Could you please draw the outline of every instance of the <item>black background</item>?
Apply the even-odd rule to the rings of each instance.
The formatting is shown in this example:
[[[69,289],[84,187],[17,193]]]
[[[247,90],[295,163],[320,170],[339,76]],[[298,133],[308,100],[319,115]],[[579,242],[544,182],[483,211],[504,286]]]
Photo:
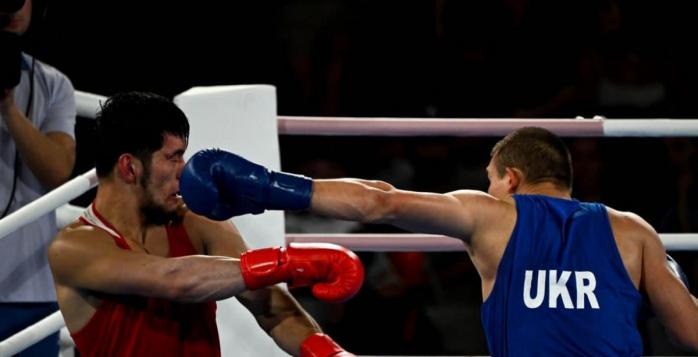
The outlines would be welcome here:
[[[145,90],[171,97],[193,86],[233,84],[275,84],[280,115],[447,117],[566,117],[602,115],[612,118],[697,118],[696,10],[690,1],[637,1],[481,0],[477,1],[309,0],[304,1],[229,1],[225,2],[117,1],[51,1],[41,29],[30,32],[32,53],[68,74],[77,90],[106,95],[129,90]],[[487,354],[479,326],[479,290],[477,274],[462,253],[425,254],[422,273],[429,277],[428,283],[400,284],[396,292],[369,280],[359,297],[342,307],[318,307],[301,291],[297,295],[344,347],[357,353],[460,354]],[[601,201],[615,208],[639,213],[661,232],[695,232],[697,227],[695,139],[571,139],[566,139],[578,163],[575,179],[575,197]],[[390,165],[404,161],[414,172],[401,188],[442,192],[466,187],[486,190],[484,172],[493,138],[338,138],[284,136],[280,137],[283,169],[320,177],[354,176],[370,178],[397,177]],[[78,159],[75,175],[91,169],[91,120],[78,120]],[[660,327],[642,323],[646,354],[682,352],[668,345]],[[698,261],[695,253],[676,253],[694,285],[698,286]],[[618,102],[601,88],[608,82],[618,84],[635,102]],[[643,101],[639,93],[653,85],[661,87],[661,96]],[[380,255],[361,254],[368,267],[380,259]],[[435,323],[450,316],[463,317],[455,322]],[[391,230],[384,227],[363,227],[365,231]],[[434,306],[452,306],[445,314]],[[85,205],[88,195],[74,202]]]

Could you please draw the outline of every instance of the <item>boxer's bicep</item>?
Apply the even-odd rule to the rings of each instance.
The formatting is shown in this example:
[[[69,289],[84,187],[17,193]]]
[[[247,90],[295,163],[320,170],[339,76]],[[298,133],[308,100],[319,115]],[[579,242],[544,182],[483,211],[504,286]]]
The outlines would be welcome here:
[[[398,191],[396,195],[393,212],[388,218],[389,223],[410,231],[421,233],[438,234],[458,238],[466,242],[484,221],[483,217],[491,211],[491,207],[497,200],[481,191],[469,190],[461,190],[445,194],[404,191]]]
[[[162,295],[166,293],[158,291],[158,287],[164,286],[159,279],[158,272],[164,270],[161,262],[164,258],[122,249],[114,244],[110,237],[84,230],[60,234],[51,245],[48,253],[50,265],[57,283],[75,288],[114,294],[142,294],[145,290],[150,295]]]
[[[643,252],[642,287],[650,300],[652,308],[672,336],[680,343],[698,351],[698,306],[695,299],[681,281],[669,268],[664,248],[657,234],[653,232],[647,232],[648,237]]]

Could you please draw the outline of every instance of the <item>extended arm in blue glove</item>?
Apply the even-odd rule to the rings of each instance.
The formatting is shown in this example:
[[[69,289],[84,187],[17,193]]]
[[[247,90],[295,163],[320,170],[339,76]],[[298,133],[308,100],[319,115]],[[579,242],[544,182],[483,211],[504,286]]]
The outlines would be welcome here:
[[[189,209],[198,214],[217,220],[225,220],[235,216],[251,213],[257,215],[267,209],[282,210],[301,210],[309,208],[312,192],[312,179],[303,176],[273,171],[245,159],[235,154],[218,149],[207,149],[198,152],[192,156],[186,164],[180,178],[180,192]]]

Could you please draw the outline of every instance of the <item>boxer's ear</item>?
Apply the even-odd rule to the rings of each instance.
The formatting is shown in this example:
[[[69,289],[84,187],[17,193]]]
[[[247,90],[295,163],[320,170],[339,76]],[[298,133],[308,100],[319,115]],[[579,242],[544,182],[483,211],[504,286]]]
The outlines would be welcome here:
[[[520,187],[523,181],[524,176],[522,171],[516,168],[507,167],[505,170],[505,177],[507,178],[508,192],[509,194],[513,194],[517,193],[518,188]]]
[[[140,174],[140,161],[131,154],[122,154],[119,158],[116,165],[116,169],[118,177],[127,183],[136,183],[139,181],[137,179]]]

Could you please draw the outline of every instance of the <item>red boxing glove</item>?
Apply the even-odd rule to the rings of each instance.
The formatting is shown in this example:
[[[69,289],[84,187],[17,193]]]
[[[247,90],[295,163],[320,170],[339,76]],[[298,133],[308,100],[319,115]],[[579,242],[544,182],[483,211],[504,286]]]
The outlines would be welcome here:
[[[315,333],[304,340],[301,346],[301,357],[355,357],[355,355],[346,351],[337,344],[327,335],[320,333]]]
[[[317,243],[291,243],[287,248],[276,247],[253,250],[243,253],[240,258],[240,268],[247,288],[252,290],[282,282],[288,282],[290,287],[312,286],[313,295],[319,299],[328,302],[343,302],[354,296],[360,290],[364,276],[364,269],[358,257],[351,251],[335,244]]]

